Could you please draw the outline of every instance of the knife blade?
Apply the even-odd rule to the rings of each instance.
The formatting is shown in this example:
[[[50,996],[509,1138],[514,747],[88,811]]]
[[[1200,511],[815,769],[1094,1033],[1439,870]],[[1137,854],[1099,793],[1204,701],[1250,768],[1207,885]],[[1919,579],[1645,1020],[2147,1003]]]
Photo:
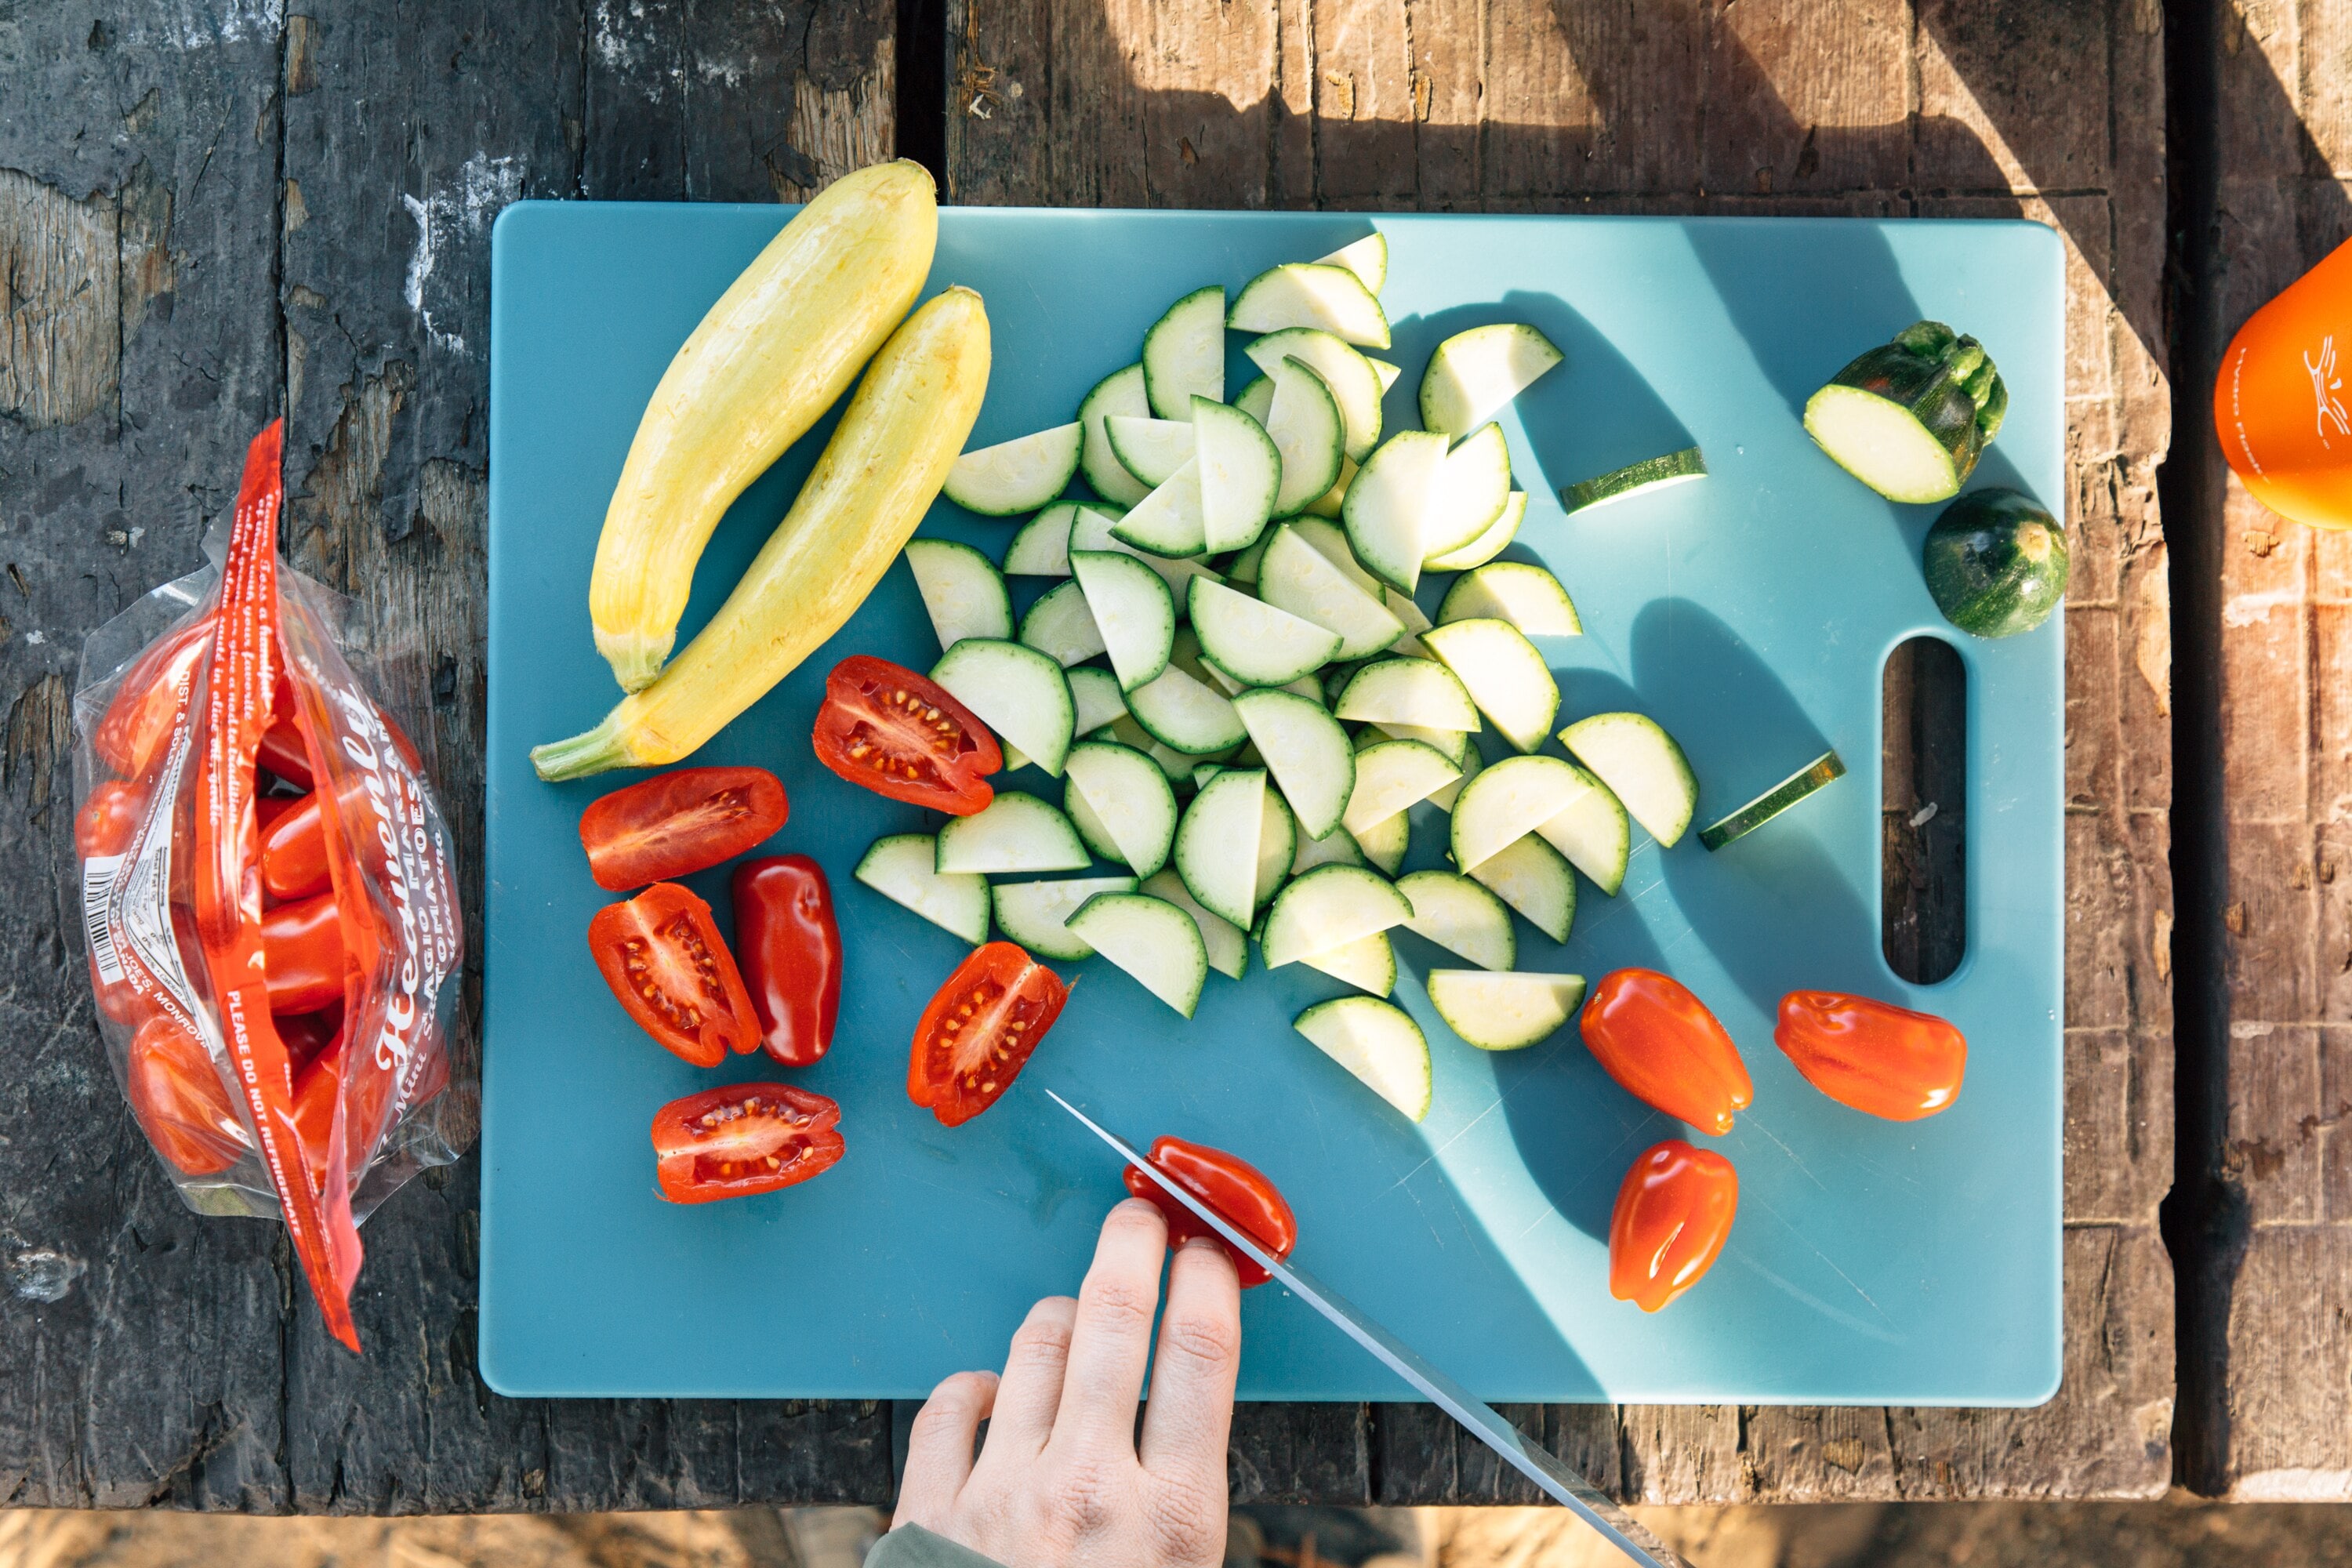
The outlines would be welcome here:
[[[1631,1559],[1660,1568],[1688,1568],[1686,1562],[1617,1504],[1548,1450],[1528,1441],[1517,1428],[1305,1269],[1271,1254],[1152,1165],[1143,1155],[1049,1088],[1045,1092],[1111,1149],[1210,1227],[1230,1246],[1256,1263],[1296,1295],[1439,1407],[1551,1498],[1571,1510]]]

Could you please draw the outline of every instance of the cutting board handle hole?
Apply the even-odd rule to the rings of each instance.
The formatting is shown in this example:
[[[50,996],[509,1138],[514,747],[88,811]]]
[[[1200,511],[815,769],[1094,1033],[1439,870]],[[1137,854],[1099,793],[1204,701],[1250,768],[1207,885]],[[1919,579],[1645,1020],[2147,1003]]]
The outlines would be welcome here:
[[[1895,647],[1882,670],[1882,948],[1890,968],[1905,980],[1919,985],[1938,983],[1955,973],[1966,952],[1968,677],[1961,657],[1949,642],[1922,634]]]

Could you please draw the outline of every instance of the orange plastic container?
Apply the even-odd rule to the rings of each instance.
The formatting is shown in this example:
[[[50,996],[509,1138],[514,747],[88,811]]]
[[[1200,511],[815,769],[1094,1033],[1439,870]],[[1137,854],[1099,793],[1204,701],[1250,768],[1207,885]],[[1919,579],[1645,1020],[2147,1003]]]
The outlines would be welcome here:
[[[2352,528],[2352,393],[2346,389],[2347,364],[2352,364],[2352,242],[2347,242],[2250,318],[2235,335],[2223,358],[2214,392],[2215,424],[2225,458],[2258,500],[2286,518],[2317,528]]]

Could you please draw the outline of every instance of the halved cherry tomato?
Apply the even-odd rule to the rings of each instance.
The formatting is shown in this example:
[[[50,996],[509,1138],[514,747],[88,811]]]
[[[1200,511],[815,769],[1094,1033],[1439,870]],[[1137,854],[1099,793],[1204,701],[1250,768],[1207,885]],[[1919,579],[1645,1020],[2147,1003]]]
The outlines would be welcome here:
[[[116,773],[131,779],[143,776],[172,732],[199,663],[211,655],[213,622],[207,616],[152,644],[129,668],[90,740],[97,755]]]
[[[302,796],[276,816],[258,837],[263,885],[271,896],[281,900],[299,900],[329,889],[331,881],[321,814],[324,793],[316,791]]]
[[[939,990],[919,1021],[909,1062],[908,1094],[913,1104],[931,1110],[942,1125],[956,1126],[988,1110],[1010,1085],[1063,1008],[1068,992],[1055,972],[1037,963],[1018,945],[999,940],[974,950]]]
[[[296,1014],[313,1012],[344,998],[345,956],[336,903],[331,893],[278,905],[264,913],[260,932],[272,1012]]]
[[[1713,1014],[1681,983],[1653,970],[1628,968],[1607,974],[1594,987],[1580,1020],[1580,1033],[1591,1054],[1620,1085],[1652,1107],[1717,1136],[1730,1131],[1734,1112],[1752,1103],[1752,1084],[1735,1044]]]
[[[1154,1166],[1276,1258],[1286,1259],[1297,1242],[1297,1226],[1293,1213],[1272,1181],[1255,1167],[1228,1152],[1164,1135],[1153,1142],[1149,1156]],[[1214,1236],[1214,1232],[1141,1172],[1129,1165],[1122,1172],[1129,1192],[1159,1206],[1167,1221],[1169,1246],[1174,1249],[1195,1237]],[[1243,1289],[1262,1285],[1273,1278],[1265,1268],[1218,1238],[1235,1265]]]
[[[913,671],[871,656],[854,656],[836,665],[827,678],[827,697],[817,716],[813,741],[818,760],[840,777],[890,798],[958,816],[976,815],[993,798],[984,776],[1003,768],[1003,752],[986,726],[941,688]]]
[[[1887,1120],[1914,1121],[1942,1111],[1955,1101],[1964,1077],[1968,1047],[1962,1032],[1943,1018],[1854,994],[1801,991],[1789,993],[1780,1003],[1774,1040],[1811,1084],[1842,1104]]]
[[[136,784],[118,780],[106,780],[97,784],[75,816],[75,839],[77,851],[83,859],[123,853],[135,835],[146,805],[146,793]]]
[[[163,1158],[187,1175],[200,1176],[216,1173],[237,1162],[250,1143],[231,1106],[227,1093],[204,1046],[176,1016],[158,1012],[140,1026],[130,1045],[127,1064],[128,1097],[137,1121]]]
[[[1656,1312],[1697,1282],[1714,1264],[1730,1233],[1738,1204],[1738,1177],[1725,1157],[1678,1140],[1666,1140],[1644,1152],[1627,1172],[1614,1204],[1610,1232],[1611,1290],[1615,1299],[1634,1301],[1646,1311]]]
[[[611,793],[592,803],[582,816],[579,830],[597,886],[619,892],[688,875],[740,855],[784,826],[789,806],[782,783],[767,769],[746,766],[677,769]]]
[[[805,1067],[819,1060],[829,1047],[836,1023],[842,979],[842,947],[826,879],[816,862],[804,855],[749,859],[734,870],[731,886],[740,968],[760,1025],[762,1048],[779,1063]]]
[[[606,906],[593,918],[587,937],[598,968],[631,1017],[662,1046],[697,1067],[713,1067],[724,1060],[729,1050],[749,1052],[760,1045],[759,1025],[734,960],[711,919],[709,906],[687,889],[673,883],[656,883],[634,899]]]
[[[750,1083],[723,1086],[682,1098],[662,1107],[652,1122],[651,1138],[657,1155],[657,1179],[663,1197],[674,1203],[691,1204],[769,1192],[807,1180],[835,1163],[845,1152],[837,1103],[825,1096],[784,1084]]]

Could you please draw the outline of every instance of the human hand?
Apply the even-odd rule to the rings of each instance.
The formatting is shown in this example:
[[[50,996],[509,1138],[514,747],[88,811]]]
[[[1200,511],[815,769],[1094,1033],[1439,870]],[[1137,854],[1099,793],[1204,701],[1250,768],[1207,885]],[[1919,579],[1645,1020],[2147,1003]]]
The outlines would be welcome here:
[[[1013,1340],[1003,1376],[969,1371],[943,1381],[914,1419],[894,1527],[913,1523],[1017,1568],[1205,1568],[1222,1563],[1227,1532],[1226,1453],[1240,1350],[1237,1272],[1221,1244],[1198,1238],[1175,1252],[1155,1356],[1148,1353],[1167,1233],[1162,1215],[1150,1203],[1129,1198],[1109,1212],[1078,1299],[1050,1298],[1036,1304]],[[1135,1416],[1149,1358],[1153,1383],[1138,1444]],[[972,1447],[982,1420],[990,1421],[985,1445],[975,1462]]]

